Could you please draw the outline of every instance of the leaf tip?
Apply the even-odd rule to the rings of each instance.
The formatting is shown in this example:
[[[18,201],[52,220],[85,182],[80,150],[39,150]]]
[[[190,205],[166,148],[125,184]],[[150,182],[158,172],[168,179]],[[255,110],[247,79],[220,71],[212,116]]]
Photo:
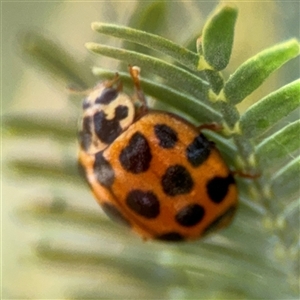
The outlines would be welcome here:
[[[91,42],[87,42],[87,44],[86,42],[84,46],[89,50],[94,50],[95,48],[96,43]]]
[[[98,26],[98,22],[92,22],[91,25],[91,29],[95,31],[96,31]]]
[[[92,22],[91,25],[92,30],[94,31],[98,31],[103,27],[103,23],[101,22]]]
[[[279,46],[283,46],[285,49],[289,49],[292,50],[293,54],[296,56],[300,54],[300,43],[296,38],[292,38],[286,41],[281,44],[279,44]]]
[[[300,52],[300,41],[298,39],[294,38],[290,40],[292,44],[293,43],[295,47],[295,49],[297,49],[297,53],[299,56]]]
[[[222,4],[214,11],[204,26],[203,31],[202,51],[205,59],[208,63],[214,69],[218,71],[223,70],[228,64],[231,54],[232,47],[234,38],[234,30],[237,17],[238,13],[237,7],[233,5]]]
[[[233,3],[227,3],[225,4],[220,4],[213,13],[213,16],[219,15],[219,14],[223,13],[227,15],[227,14],[231,14],[237,16],[238,12],[238,10],[237,6]]]

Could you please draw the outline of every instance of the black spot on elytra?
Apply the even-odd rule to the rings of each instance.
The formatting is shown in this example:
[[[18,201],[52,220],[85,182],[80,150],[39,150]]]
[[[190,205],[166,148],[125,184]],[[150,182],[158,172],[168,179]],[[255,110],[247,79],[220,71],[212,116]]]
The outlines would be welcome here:
[[[211,233],[224,227],[228,225],[232,219],[236,211],[236,206],[232,205],[234,206],[231,206],[222,214],[204,229],[202,235],[206,235]]]
[[[154,132],[159,142],[160,147],[165,148],[173,148],[175,145],[178,139],[177,134],[172,128],[164,124],[158,124],[154,126]]]
[[[235,182],[233,177],[231,173],[226,177],[221,177],[217,176],[208,181],[207,186],[206,184],[207,192],[212,202],[217,203],[217,204],[222,202],[225,198],[228,192],[229,186],[230,184],[234,184]]]
[[[118,91],[116,89],[112,88],[105,88],[102,92],[101,94],[95,101],[96,104],[108,104],[114,100],[118,95]]]
[[[127,227],[131,227],[131,224],[115,206],[109,202],[103,202],[105,203],[101,203],[101,206],[106,215],[112,220],[117,223],[121,225],[123,225]]]
[[[113,119],[109,120],[106,119],[106,115],[103,111],[97,112],[94,116],[94,121],[95,131],[98,138],[104,143],[109,144],[113,142],[120,134],[122,131],[122,129],[120,125],[120,121],[128,116],[128,107],[124,106],[118,106],[115,110],[115,116]]]
[[[180,241],[184,241],[184,236],[177,232],[170,232],[154,237],[157,239],[163,241],[176,242]]]
[[[197,204],[190,204],[181,209],[176,215],[175,218],[178,224],[179,224],[185,227],[191,227],[196,225],[200,223],[205,215],[205,211],[203,207]]]
[[[110,164],[103,156],[103,151],[99,152],[95,155],[94,170],[95,175],[97,179],[100,184],[106,187],[110,187],[113,184],[115,175],[113,169]]]
[[[192,166],[196,167],[200,165],[207,159],[210,154],[211,148],[211,143],[203,136],[205,135],[199,134],[187,148],[186,151],[186,155],[188,160],[191,164]]]
[[[160,211],[160,204],[155,194],[150,191],[134,190],[133,190],[127,195],[126,202],[127,206],[132,210],[139,215],[144,217],[148,219],[152,219],[157,217],[159,215]]]
[[[192,189],[194,184],[193,180],[190,174],[187,169],[183,166],[179,165],[173,165],[168,168],[162,178],[161,184],[165,193],[170,196],[176,196],[176,195],[189,193]]]
[[[120,152],[119,160],[123,168],[127,171],[135,174],[147,171],[149,168],[152,157],[151,150],[146,138],[140,132],[136,132],[131,138],[128,145]]]
[[[92,121],[91,117],[84,117],[82,123],[82,129],[79,133],[79,141],[80,145],[83,150],[87,151],[90,146],[92,142],[92,138],[91,127]]]

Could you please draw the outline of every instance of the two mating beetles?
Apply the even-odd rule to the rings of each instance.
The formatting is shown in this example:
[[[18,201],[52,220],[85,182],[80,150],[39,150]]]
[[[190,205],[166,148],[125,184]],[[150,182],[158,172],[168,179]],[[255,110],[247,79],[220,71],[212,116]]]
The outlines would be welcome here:
[[[97,85],[83,101],[83,116],[79,136],[80,143],[79,160],[85,171],[85,175],[95,197],[106,214],[112,219],[129,227],[145,239],[156,239],[166,241],[178,241],[193,240],[226,226],[231,222],[237,207],[237,187],[231,172],[213,143],[201,133],[201,129],[194,126],[177,115],[148,108],[140,83],[139,75],[140,71],[138,67],[128,67],[135,87],[135,94],[131,97],[122,91],[122,84],[117,74],[112,80],[103,82]]]

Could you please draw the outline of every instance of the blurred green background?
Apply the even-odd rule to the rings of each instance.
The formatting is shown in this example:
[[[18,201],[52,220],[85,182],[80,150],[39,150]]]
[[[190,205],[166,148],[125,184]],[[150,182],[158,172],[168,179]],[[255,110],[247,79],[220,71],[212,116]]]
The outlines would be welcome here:
[[[51,135],[32,135],[21,122],[18,131],[3,129],[2,148],[2,299],[37,299],[48,298],[57,299],[79,290],[79,294],[87,291],[112,289],[116,288],[115,297],[121,297],[123,289],[130,295],[129,290],[139,289],[137,297],[146,298],[150,295],[159,298],[185,298],[180,289],[167,292],[158,288],[157,294],[149,294],[150,287],[127,283],[125,278],[104,266],[97,268],[83,266],[79,264],[70,264],[61,268],[51,264],[45,264],[35,256],[35,245],[41,240],[51,240],[55,245],[84,250],[92,248],[95,252],[104,253],[111,251],[121,254],[128,243],[138,252],[139,249],[150,249],[157,261],[172,259],[171,252],[177,250],[176,246],[164,246],[151,243],[144,243],[137,237],[127,237],[126,231],[115,229],[121,237],[118,241],[108,233],[99,233],[98,229],[89,228],[88,235],[84,231],[78,231],[73,223],[47,222],[33,218],[26,218],[18,211],[35,200],[52,205],[60,203],[58,199],[64,199],[80,210],[95,212],[104,219],[101,211],[86,186],[71,177],[67,178],[53,172],[43,177],[43,164],[64,167],[72,166],[70,173],[75,170],[77,147],[76,140],[77,118],[79,116],[81,104],[78,97],[72,98],[72,105],[65,83],[47,74],[41,69],[28,64],[22,54],[20,41],[25,31],[32,30],[52,38],[69,51],[87,74],[87,82],[91,87],[97,80],[88,72],[94,65],[117,71],[118,63],[110,59],[97,57],[86,50],[83,43],[92,41],[120,45],[120,41],[94,33],[90,27],[91,22],[98,21],[133,26],[151,31],[183,45],[200,32],[206,18],[216,5],[216,1],[205,2],[195,1],[161,2],[153,16],[153,22],[144,19],[144,14],[155,2],[124,1],[84,2],[69,1],[27,2],[8,2],[1,2],[2,17],[2,116],[8,117],[27,113],[34,118],[51,122],[55,119],[62,129],[74,134],[74,139],[69,138],[67,143]],[[228,70],[232,71],[245,60],[265,48],[291,37],[299,37],[299,2],[279,1],[258,2],[238,1],[239,14],[232,56]],[[241,111],[268,93],[297,78],[299,70],[299,60],[285,66],[239,106]],[[8,162],[23,160],[41,162],[36,171],[36,176],[31,172],[20,172]],[[114,287],[113,282],[118,282],[120,287]]]

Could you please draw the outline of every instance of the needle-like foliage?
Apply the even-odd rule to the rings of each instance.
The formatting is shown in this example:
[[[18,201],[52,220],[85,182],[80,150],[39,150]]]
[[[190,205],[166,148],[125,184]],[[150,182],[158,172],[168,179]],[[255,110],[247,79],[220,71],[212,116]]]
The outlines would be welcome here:
[[[243,63],[229,76],[221,72],[227,67],[231,54],[238,11],[233,5],[226,5],[218,8],[208,19],[193,51],[158,35],[128,27],[98,22],[92,24],[92,29],[97,32],[123,41],[126,46],[134,43],[131,49],[90,42],[86,44],[87,49],[93,53],[123,62],[118,70],[108,70],[94,66],[92,72],[98,79],[111,78],[118,71],[126,89],[133,88],[127,72],[120,71],[127,64],[141,66],[142,74],[141,84],[147,96],[155,99],[155,106],[181,114],[196,124],[218,122],[224,129],[218,134],[206,132],[216,143],[228,164],[233,168],[243,173],[252,174],[254,178],[239,178],[240,207],[235,220],[229,228],[208,238],[191,243],[167,244],[160,242],[144,242],[106,219],[102,213],[73,205],[72,200],[57,193],[22,207],[19,217],[28,221],[58,228],[49,239],[44,238],[35,247],[39,262],[68,272],[61,277],[73,276],[75,280],[66,282],[63,296],[69,299],[274,299],[296,299],[299,295],[299,215],[300,125],[298,117],[293,117],[300,104],[300,79],[296,80],[265,96],[240,114],[236,106],[261,85],[276,70],[299,55],[299,43],[295,38],[267,48]],[[21,176],[46,178],[54,184],[78,191],[78,197],[88,197],[87,189],[77,172],[75,156],[53,161],[30,159],[13,159],[8,163]],[[38,35],[31,33],[29,45],[25,43],[27,54],[45,68],[76,86],[85,87],[91,80],[77,73],[80,67],[55,44]],[[75,146],[76,133],[74,127],[63,126],[60,119],[37,119],[33,116],[9,115],[4,117],[5,129],[12,135],[25,134],[41,138],[49,135],[66,149]],[[149,17],[165,11],[165,2],[157,2],[148,8]],[[76,108],[68,125],[73,126],[78,115]],[[148,49],[138,53],[136,49]],[[142,18],[147,20],[146,11]]]

